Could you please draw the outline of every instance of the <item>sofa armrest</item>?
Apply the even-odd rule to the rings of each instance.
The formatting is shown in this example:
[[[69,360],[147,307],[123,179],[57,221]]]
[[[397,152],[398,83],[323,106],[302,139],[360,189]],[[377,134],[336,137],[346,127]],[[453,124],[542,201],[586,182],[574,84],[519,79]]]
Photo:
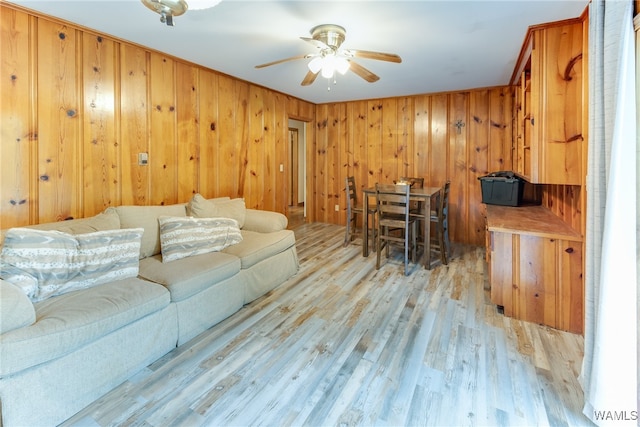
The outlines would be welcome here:
[[[35,323],[36,317],[34,305],[23,291],[16,286],[6,281],[0,279],[0,334],[8,332],[12,330],[28,326]]]
[[[244,225],[241,229],[245,230],[266,233],[278,231],[286,229],[288,224],[288,220],[286,216],[277,212],[252,209],[246,209],[246,215]]]

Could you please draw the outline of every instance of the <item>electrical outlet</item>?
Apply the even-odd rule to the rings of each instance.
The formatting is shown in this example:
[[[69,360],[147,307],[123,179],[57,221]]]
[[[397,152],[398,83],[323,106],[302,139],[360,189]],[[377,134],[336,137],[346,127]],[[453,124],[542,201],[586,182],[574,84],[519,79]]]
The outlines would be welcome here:
[[[337,203],[335,206],[335,210],[337,213],[340,209],[339,205]]]

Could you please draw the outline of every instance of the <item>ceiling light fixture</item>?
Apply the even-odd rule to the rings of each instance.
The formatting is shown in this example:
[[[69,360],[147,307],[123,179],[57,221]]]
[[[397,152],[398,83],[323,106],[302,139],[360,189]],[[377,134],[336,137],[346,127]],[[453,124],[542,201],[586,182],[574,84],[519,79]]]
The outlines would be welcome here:
[[[222,0],[190,0],[189,4],[184,0],[140,0],[146,7],[160,15],[160,21],[167,24],[169,26],[173,26],[173,17],[182,15],[188,10],[200,10],[214,7]]]
[[[160,14],[160,22],[165,23],[169,26],[173,26],[173,17],[182,15],[188,10],[188,6],[185,0],[141,0],[146,7],[159,14]]]
[[[337,56],[334,51],[320,56],[316,56],[308,63],[308,67],[311,72],[315,74],[321,72],[322,77],[329,79],[333,77],[336,71],[343,75],[349,70],[350,64],[348,60],[341,56]]]

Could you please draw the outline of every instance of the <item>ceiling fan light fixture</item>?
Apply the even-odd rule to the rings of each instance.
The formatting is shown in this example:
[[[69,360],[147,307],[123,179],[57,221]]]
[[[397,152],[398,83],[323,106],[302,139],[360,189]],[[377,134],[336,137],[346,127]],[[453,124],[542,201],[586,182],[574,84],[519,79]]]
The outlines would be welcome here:
[[[322,77],[328,79],[333,77],[335,70],[333,64],[328,63],[323,65],[321,72]]]
[[[308,64],[308,68],[312,73],[316,74],[322,69],[323,63],[323,58],[318,56],[315,56]]]
[[[346,58],[342,57],[336,57],[335,60],[335,69],[342,75],[343,75],[348,71],[350,67],[350,63]]]
[[[170,26],[173,26],[173,17],[182,15],[188,10],[188,6],[185,0],[140,0],[146,7],[160,15],[160,21]]]

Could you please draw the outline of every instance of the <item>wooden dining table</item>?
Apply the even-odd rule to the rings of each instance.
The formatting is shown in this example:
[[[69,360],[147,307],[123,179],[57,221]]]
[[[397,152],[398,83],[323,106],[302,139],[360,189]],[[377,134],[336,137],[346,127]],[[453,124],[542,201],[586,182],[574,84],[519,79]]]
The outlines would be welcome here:
[[[426,269],[430,269],[431,265],[430,234],[430,218],[432,201],[436,199],[440,193],[442,187],[430,187],[416,188],[412,187],[410,191],[410,200],[421,201],[422,210],[421,214],[424,215],[423,238],[424,246],[423,261]],[[363,215],[363,256],[368,258],[369,252],[369,232],[367,215]],[[372,187],[363,189],[363,211],[367,213],[369,204],[369,199],[373,198],[375,204],[376,187]],[[398,189],[398,194],[405,194],[394,184],[384,184],[378,186],[385,191],[393,191]]]

